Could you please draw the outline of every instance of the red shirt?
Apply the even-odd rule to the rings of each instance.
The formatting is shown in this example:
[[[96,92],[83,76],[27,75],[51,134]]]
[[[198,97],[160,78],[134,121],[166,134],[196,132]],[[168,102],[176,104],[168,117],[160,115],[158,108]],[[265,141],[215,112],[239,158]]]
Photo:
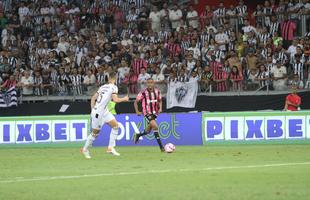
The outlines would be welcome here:
[[[286,97],[286,101],[290,101],[289,102],[294,104],[297,105],[298,105],[297,107],[290,105],[289,104],[287,109],[291,111],[297,111],[299,104],[300,106],[301,102],[301,98],[296,94],[290,94]]]

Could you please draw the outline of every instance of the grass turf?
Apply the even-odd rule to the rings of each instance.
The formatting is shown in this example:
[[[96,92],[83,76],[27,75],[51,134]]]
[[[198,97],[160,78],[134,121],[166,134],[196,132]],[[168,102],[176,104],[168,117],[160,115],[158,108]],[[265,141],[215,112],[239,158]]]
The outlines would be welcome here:
[[[118,147],[119,152],[122,153],[121,157],[113,157],[106,154],[104,148],[92,148],[93,160],[86,160],[80,155],[78,146],[49,148],[44,146],[27,146],[18,149],[13,146],[0,149],[0,199],[27,199],[31,200],[40,199],[76,199],[89,199],[93,200],[100,199],[172,199],[184,199],[241,200],[269,200],[280,199],[287,200],[292,199],[305,200],[310,198],[310,164],[300,165],[261,167],[246,168],[241,166],[310,162],[310,148],[308,144],[298,145],[292,144],[278,145],[244,145],[217,145],[194,147],[185,147],[178,146],[176,152],[172,154],[160,153],[157,147]],[[95,175],[94,177],[67,177],[71,176]],[[45,177],[55,177],[54,180],[46,180]],[[28,180],[38,177],[44,180]],[[240,166],[232,169],[225,167]],[[216,167],[224,167],[217,170]]]

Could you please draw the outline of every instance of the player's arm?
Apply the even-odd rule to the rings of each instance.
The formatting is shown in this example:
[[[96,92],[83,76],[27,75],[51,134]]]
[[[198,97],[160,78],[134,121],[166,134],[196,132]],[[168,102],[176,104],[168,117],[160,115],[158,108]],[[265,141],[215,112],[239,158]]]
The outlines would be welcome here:
[[[160,90],[158,96],[159,108],[158,113],[162,113],[162,98]]]
[[[112,100],[116,103],[126,102],[129,101],[129,98],[127,94],[126,96],[121,98],[116,95],[118,94],[112,94]]]
[[[288,100],[287,103],[289,105],[296,107],[297,107],[301,104],[295,104],[293,103]]]
[[[141,112],[139,111],[138,104],[139,100],[137,98],[134,103],[134,108],[137,115],[141,115]]]
[[[159,108],[158,112],[161,113],[162,113],[162,100],[160,98],[159,103]]]
[[[94,107],[99,94],[98,93],[97,91],[92,97],[91,100],[91,109],[93,109],[93,107]]]

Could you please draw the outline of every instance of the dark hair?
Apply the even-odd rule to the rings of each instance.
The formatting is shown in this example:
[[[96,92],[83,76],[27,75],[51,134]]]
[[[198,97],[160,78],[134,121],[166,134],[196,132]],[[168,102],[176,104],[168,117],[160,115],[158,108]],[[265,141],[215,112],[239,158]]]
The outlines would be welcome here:
[[[235,74],[239,74],[239,70],[237,66],[234,65],[232,68],[231,73],[235,75]],[[234,69],[238,70],[235,72],[232,70]]]

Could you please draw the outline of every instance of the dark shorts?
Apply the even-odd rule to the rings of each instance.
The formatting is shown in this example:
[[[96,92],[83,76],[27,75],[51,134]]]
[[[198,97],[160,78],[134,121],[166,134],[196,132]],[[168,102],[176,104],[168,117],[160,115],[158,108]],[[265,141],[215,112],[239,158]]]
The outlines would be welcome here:
[[[149,114],[144,116],[148,124],[149,123],[153,120],[156,120],[157,119],[157,115],[153,114]]]

